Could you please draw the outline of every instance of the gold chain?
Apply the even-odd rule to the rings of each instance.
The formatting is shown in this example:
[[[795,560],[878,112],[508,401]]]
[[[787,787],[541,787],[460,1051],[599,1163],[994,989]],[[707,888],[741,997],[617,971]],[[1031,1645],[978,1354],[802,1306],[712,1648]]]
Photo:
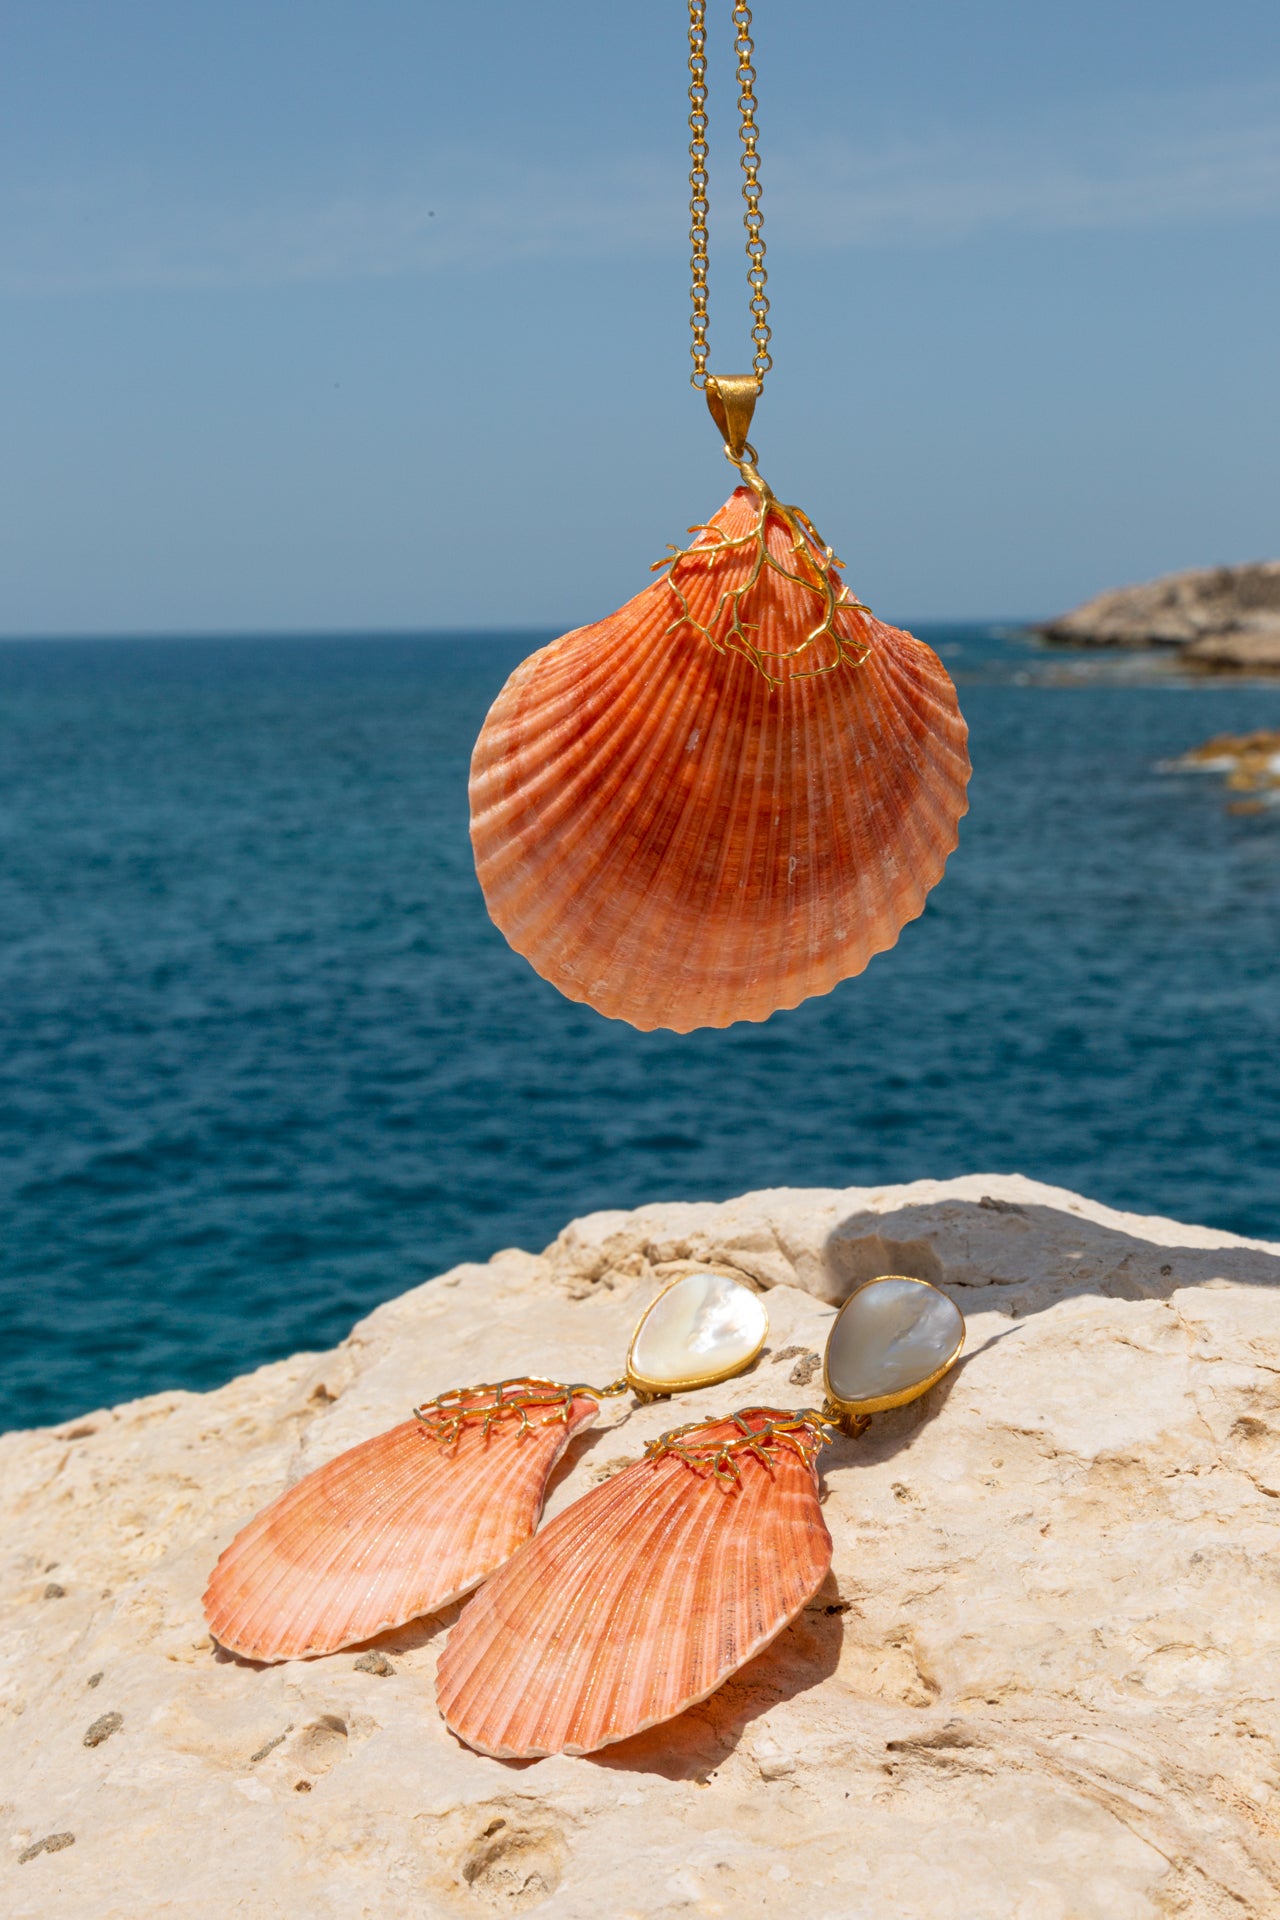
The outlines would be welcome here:
[[[769,302],[765,292],[768,277],[764,266],[765,246],[763,239],[757,144],[754,50],[751,34],[752,14],[745,0],[739,0],[734,9],[738,70],[741,154],[740,164],[745,178],[741,191],[745,204],[744,224],[747,235],[746,245],[754,353],[753,368],[760,383],[772,365],[769,347],[772,332],[768,322]]]
[[[754,373],[760,385],[771,367],[769,309],[760,199],[757,111],[751,8],[742,0],[736,0],[733,9],[737,73],[744,211]],[[708,140],[705,0],[689,0],[690,216],[693,386],[704,389],[707,371],[708,283]]]
[[[707,351],[708,179],[705,0],[689,0],[690,202],[691,283],[693,344],[691,350],[695,369],[690,382],[696,387],[705,387]]]

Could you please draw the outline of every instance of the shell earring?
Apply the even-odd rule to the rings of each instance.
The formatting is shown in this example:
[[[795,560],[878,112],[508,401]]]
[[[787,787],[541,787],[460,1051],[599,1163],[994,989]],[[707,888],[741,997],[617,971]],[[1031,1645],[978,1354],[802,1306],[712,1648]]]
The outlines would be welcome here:
[[[906,1404],[928,1390],[956,1362],[964,1342],[964,1318],[949,1298],[923,1280],[884,1275],[863,1285],[840,1309],[826,1344],[823,1409],[747,1408],[724,1419],[677,1428],[648,1445],[646,1457],[564,1510],[488,1583],[451,1632],[438,1667],[439,1710],[456,1735],[478,1751],[506,1759],[589,1753],[669,1719],[705,1698],[771,1642],[817,1592],[830,1567],[832,1544],[818,1501],[816,1455],[837,1429],[860,1434],[875,1411]]]
[[[595,1421],[601,1399],[632,1391],[644,1399],[711,1386],[747,1369],[758,1356],[768,1335],[768,1316],[759,1295],[723,1273],[703,1269],[677,1278],[650,1303],[633,1333],[625,1376],[604,1389],[529,1376],[450,1391],[416,1408],[411,1419],[346,1451],[285,1491],[242,1530],[218,1559],[204,1597],[205,1620],[221,1646],[245,1657],[270,1663],[334,1652],[449,1605],[474,1589],[533,1534],[549,1474],[574,1435]]]

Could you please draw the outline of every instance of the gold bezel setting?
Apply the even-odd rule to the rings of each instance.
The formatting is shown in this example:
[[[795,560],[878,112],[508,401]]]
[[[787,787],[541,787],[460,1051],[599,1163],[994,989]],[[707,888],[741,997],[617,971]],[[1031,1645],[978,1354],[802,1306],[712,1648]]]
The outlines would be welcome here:
[[[689,1270],[673,1278],[650,1302],[634,1329],[628,1351],[625,1373],[627,1382],[633,1392],[650,1398],[663,1397],[694,1391],[726,1381],[747,1371],[759,1357],[767,1342],[769,1331],[769,1316],[763,1301],[753,1288],[737,1276],[709,1263],[690,1265]],[[709,1372],[671,1380],[658,1381],[642,1374],[634,1366],[634,1353],[644,1326],[661,1301],[675,1288],[700,1273],[708,1273],[729,1281],[760,1301],[763,1329],[758,1343],[744,1359],[727,1368],[721,1367]]]
[[[829,1332],[823,1358],[823,1384],[827,1403],[843,1419],[855,1419],[906,1405],[925,1394],[948,1373],[963,1351],[967,1330],[964,1314],[950,1296],[931,1283],[914,1276],[886,1274],[872,1277],[854,1290],[842,1304]],[[887,1281],[906,1282],[938,1295],[953,1307],[960,1321],[959,1339],[947,1360],[926,1378],[913,1385],[890,1394],[855,1400],[846,1399],[834,1392],[829,1375],[829,1359],[831,1340],[846,1310],[866,1290]]]

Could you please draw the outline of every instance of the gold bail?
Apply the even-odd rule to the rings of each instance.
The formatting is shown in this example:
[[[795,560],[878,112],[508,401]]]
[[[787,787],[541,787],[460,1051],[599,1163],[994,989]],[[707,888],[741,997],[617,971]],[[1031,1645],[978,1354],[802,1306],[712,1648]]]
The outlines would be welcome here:
[[[709,410],[722,436],[731,459],[738,463],[743,459],[755,405],[761,393],[761,381],[755,373],[746,375],[706,376],[705,391]]]

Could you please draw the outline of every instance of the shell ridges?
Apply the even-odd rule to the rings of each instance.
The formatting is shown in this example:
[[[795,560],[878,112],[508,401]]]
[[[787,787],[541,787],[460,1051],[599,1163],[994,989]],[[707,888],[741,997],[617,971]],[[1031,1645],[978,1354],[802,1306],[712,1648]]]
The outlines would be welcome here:
[[[765,1018],[858,972],[917,915],[956,843],[969,769],[965,730],[951,681],[932,650],[849,601],[838,608],[833,629],[845,656],[814,673],[807,654],[791,661],[786,647],[813,629],[813,593],[769,570],[756,587],[750,643],[765,650],[776,685],[742,653],[706,637],[725,628],[724,596],[742,576],[739,558],[718,548],[704,561],[696,544],[678,595],[660,579],[607,619],[565,635],[518,667],[489,712],[471,760],[472,845],[489,912],[512,946],[566,995],[643,1029],[712,1027]],[[698,539],[738,537],[757,508],[740,488]],[[769,524],[769,552],[786,556],[789,533]]]
[[[466,1426],[446,1445],[416,1418],[352,1447],[289,1488],[245,1526],[219,1558],[204,1596],[205,1618],[213,1637],[228,1650],[255,1660],[274,1662],[335,1652],[446,1606],[474,1588],[532,1534],[540,1513],[547,1476],[574,1433],[597,1417],[597,1401],[576,1396],[565,1419],[519,1429],[515,1421]]]
[[[818,1505],[816,1474],[808,1450],[780,1444],[763,1461],[751,1451],[740,1455],[736,1484],[669,1452],[637,1462],[557,1516],[486,1584],[452,1630],[438,1668],[439,1708],[452,1731],[477,1750],[505,1759],[591,1752],[671,1718],[707,1696],[774,1639],[820,1587],[830,1564],[831,1542]],[[733,1419],[707,1423],[696,1436],[713,1448],[743,1431]],[[770,1409],[752,1409],[751,1422],[768,1420]]]

